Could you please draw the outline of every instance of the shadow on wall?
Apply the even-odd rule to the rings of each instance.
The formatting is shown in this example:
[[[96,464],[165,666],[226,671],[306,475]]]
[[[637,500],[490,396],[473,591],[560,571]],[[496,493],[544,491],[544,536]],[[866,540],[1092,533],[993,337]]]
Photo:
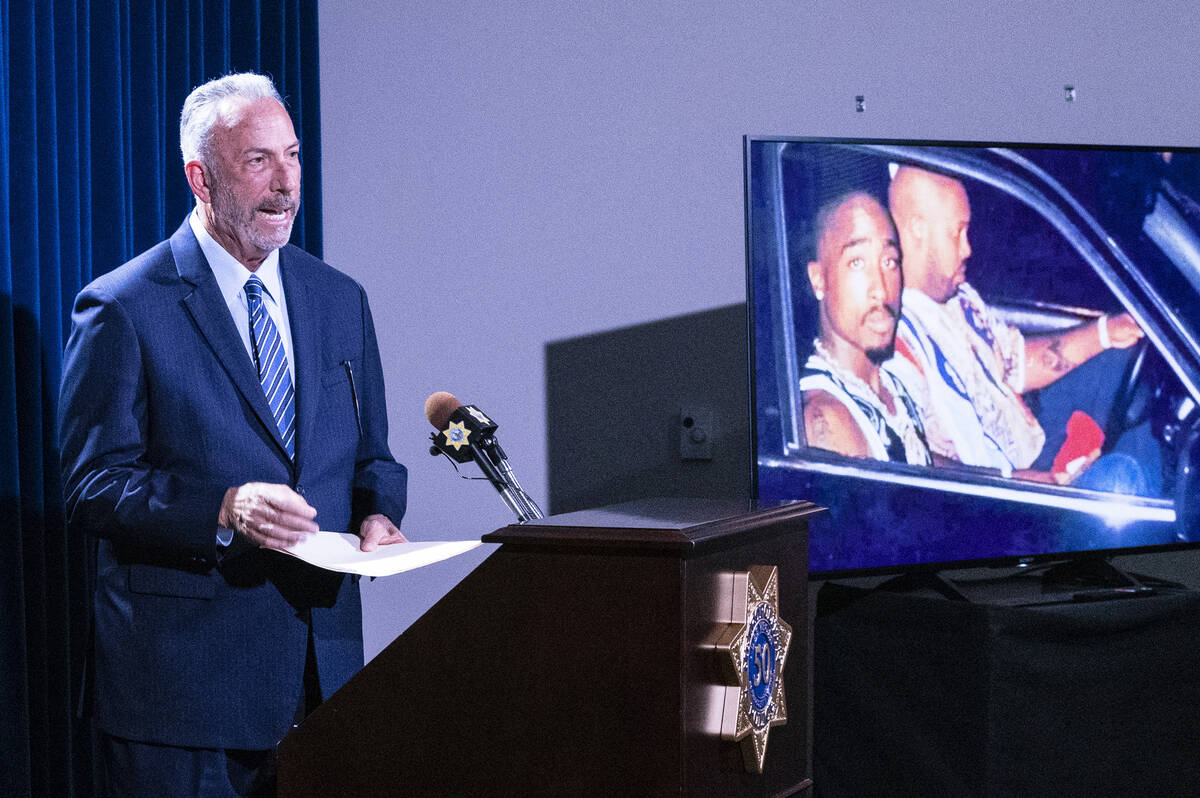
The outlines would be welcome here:
[[[555,514],[647,497],[749,497],[751,492],[750,417],[746,304],[738,304],[546,344],[549,513]]]

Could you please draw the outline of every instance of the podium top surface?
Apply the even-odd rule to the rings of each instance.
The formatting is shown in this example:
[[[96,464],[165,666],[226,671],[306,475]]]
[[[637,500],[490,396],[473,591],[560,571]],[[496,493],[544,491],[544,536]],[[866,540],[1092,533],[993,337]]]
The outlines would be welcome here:
[[[749,535],[776,534],[804,526],[808,517],[824,509],[806,501],[761,503],[749,500],[684,498],[652,498],[556,515],[504,527],[484,536],[483,542],[519,545],[554,546],[590,545],[683,552],[737,544]]]

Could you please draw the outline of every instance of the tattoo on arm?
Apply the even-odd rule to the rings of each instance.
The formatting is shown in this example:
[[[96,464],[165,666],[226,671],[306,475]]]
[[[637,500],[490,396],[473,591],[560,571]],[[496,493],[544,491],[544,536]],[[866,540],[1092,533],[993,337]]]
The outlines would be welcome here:
[[[805,392],[804,422],[806,442],[808,446],[826,450],[854,457],[870,457],[869,445],[847,409],[836,400],[821,391]]]
[[[833,437],[829,421],[824,411],[816,407],[806,416],[806,429],[808,445],[820,448],[832,448]]]
[[[1060,374],[1069,370],[1077,364],[1068,359],[1063,350],[1063,342],[1061,338],[1054,338],[1041,353],[1041,365],[1050,372]]]

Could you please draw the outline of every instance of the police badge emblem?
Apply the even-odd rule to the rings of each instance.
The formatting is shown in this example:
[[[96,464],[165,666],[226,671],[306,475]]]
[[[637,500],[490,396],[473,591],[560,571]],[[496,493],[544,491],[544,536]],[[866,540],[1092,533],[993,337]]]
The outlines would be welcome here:
[[[465,422],[457,421],[459,422],[451,422],[448,426],[442,433],[446,441],[447,446],[453,446],[456,451],[460,450],[464,446],[469,445],[468,439],[472,431],[465,428]]]
[[[733,574],[733,617],[720,634],[715,645],[726,680],[721,730],[722,739],[740,741],[746,770],[753,773],[762,773],[770,727],[787,723],[783,678],[783,671],[793,629],[778,616],[778,569],[774,566],[752,566],[749,571]]]

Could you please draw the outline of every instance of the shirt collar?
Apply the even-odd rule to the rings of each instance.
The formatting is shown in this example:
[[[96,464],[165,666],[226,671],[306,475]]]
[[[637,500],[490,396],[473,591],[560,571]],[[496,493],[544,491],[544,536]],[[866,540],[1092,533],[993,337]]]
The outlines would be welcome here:
[[[279,250],[273,250],[254,273],[249,270],[217,242],[209,233],[205,227],[198,207],[189,216],[189,223],[216,279],[226,303],[231,305],[238,300],[251,274],[256,274],[262,281],[271,301],[279,305],[283,297],[279,264]]]
[[[902,313],[910,316],[915,314],[924,317],[928,314],[941,312],[943,305],[917,289],[905,288],[902,293],[902,299],[901,303]]]
[[[983,303],[978,294],[969,283],[964,281],[956,288],[955,293],[944,302],[940,303],[915,288],[905,288],[902,293],[902,311],[913,311],[921,313],[935,313],[964,301],[968,302]]]

